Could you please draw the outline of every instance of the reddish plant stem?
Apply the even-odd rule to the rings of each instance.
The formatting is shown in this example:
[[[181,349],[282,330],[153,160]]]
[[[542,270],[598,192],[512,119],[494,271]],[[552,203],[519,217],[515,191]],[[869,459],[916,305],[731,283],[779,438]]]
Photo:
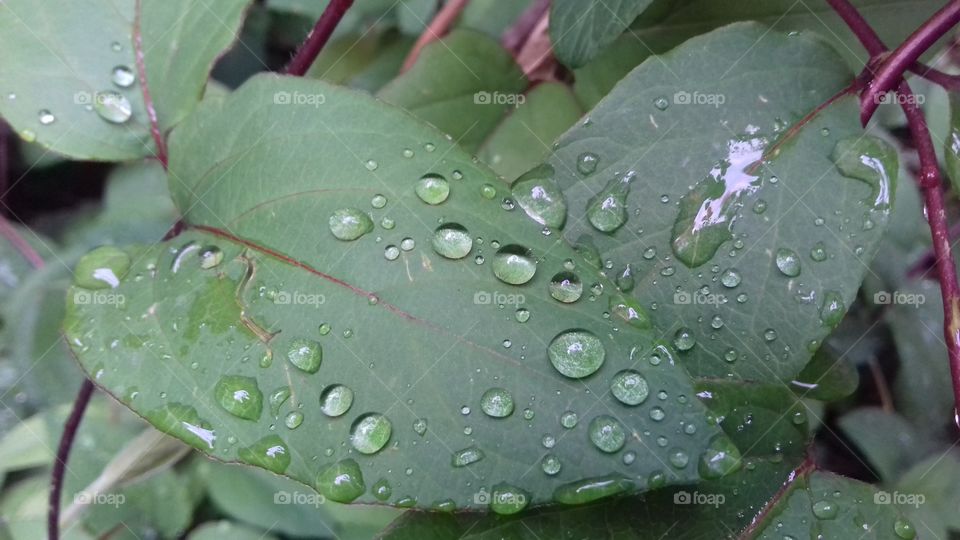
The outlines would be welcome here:
[[[907,119],[909,129],[920,160],[919,186],[924,195],[928,224],[931,232],[935,261],[944,309],[944,332],[950,365],[956,407],[960,410],[960,286],[957,279],[956,267],[952,255],[949,237],[949,231],[941,186],[940,172],[934,146],[923,114],[914,99],[900,99],[901,107]],[[883,54],[886,50],[885,45],[857,10],[846,0],[827,0],[847,24],[872,56]],[[904,96],[912,96],[912,91],[907,83],[903,80],[901,71],[897,92]]]
[[[157,147],[156,155],[165,170],[167,169],[168,155],[165,139],[159,125],[157,112],[150,92],[145,65],[141,26],[142,0],[137,0],[135,6],[135,15],[133,29],[133,35],[135,62],[146,111],[149,119],[151,135]]]
[[[501,40],[504,47],[516,56],[520,51],[528,40],[537,24],[547,12],[550,6],[550,0],[535,0],[517,19],[511,27],[504,31]]]
[[[816,465],[809,453],[804,461],[795,469],[790,473],[786,480],[776,493],[771,498],[738,537],[740,539],[745,540],[754,538],[761,530],[761,528],[779,503],[789,494],[791,493],[798,482],[805,480],[808,475],[816,469]]]
[[[960,91],[960,76],[949,74],[915,61],[909,70],[917,75],[934,83],[951,92],[956,92]]]
[[[403,63],[400,72],[403,73],[410,69],[416,61],[422,49],[430,43],[439,39],[448,32],[454,22],[469,2],[469,0],[451,0],[440,9],[424,31],[418,38]]]
[[[904,74],[919,58],[927,50],[960,21],[960,0],[951,0],[905,40],[899,47],[887,56],[877,71],[873,80],[861,94],[861,121],[865,126],[882,101],[879,98],[897,87]]]
[[[44,260],[37,252],[18,232],[5,217],[0,216],[0,236],[2,236],[35,268],[40,269],[44,264]]]
[[[312,64],[327,42],[347,11],[352,5],[354,0],[331,0],[307,37],[285,69],[285,73],[294,76],[303,76]]]
[[[59,443],[56,459],[53,465],[52,478],[52,484],[50,493],[48,515],[48,540],[59,540],[59,510],[67,459],[81,421],[93,393],[94,385],[89,379],[84,379],[74,403],[73,408],[65,424],[64,431]]]

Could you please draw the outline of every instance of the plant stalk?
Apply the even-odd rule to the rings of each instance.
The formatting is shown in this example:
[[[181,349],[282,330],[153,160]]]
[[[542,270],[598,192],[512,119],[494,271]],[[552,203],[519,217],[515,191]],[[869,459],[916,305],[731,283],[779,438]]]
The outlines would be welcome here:
[[[285,73],[294,76],[303,76],[308,70],[327,42],[347,11],[352,5],[354,0],[331,0],[307,37],[285,69]]]

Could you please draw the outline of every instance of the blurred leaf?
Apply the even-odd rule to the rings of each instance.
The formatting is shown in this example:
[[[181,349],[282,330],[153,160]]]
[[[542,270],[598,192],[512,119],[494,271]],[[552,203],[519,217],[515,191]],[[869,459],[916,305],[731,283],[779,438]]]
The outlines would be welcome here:
[[[595,57],[597,53],[610,44],[651,4],[653,0],[552,0],[550,14],[550,35],[554,52],[560,62],[571,68],[581,67]]]
[[[533,0],[513,0],[506,2],[499,0],[471,0],[464,9],[457,23],[458,27],[470,28],[484,33],[494,39],[499,40],[506,29],[510,27],[529,6]]]
[[[893,483],[910,467],[933,450],[932,442],[917,432],[907,420],[894,413],[889,413],[874,407],[861,407],[845,414],[837,422],[844,433],[856,446],[874,469],[878,477],[886,483]]]
[[[135,1],[87,0],[64,3],[57,0],[9,0],[0,5],[0,48],[9,52],[0,81],[5,96],[0,101],[0,114],[26,139],[77,159],[124,160],[150,155],[155,151],[139,81],[128,82],[137,72],[134,56]],[[168,0],[160,2],[143,0],[140,21],[145,69],[161,130],[165,131],[183,119],[200,99],[213,61],[235,38],[248,0]],[[106,105],[115,119],[130,118],[120,123],[106,120],[86,107]],[[115,75],[117,66],[123,71]]]
[[[0,472],[6,472],[47,465],[53,461],[54,451],[50,444],[51,437],[47,433],[48,416],[55,415],[59,418],[65,417],[66,410],[41,412],[21,421],[14,427],[0,438]]]
[[[859,385],[859,373],[845,358],[845,354],[839,351],[834,351],[829,342],[814,354],[811,360],[791,382],[791,388],[805,398],[826,401],[835,401],[853,394]]]
[[[226,521],[218,521],[204,523],[195,529],[188,535],[187,540],[277,540],[275,536],[258,529],[251,528],[234,522]]]
[[[891,501],[895,496],[902,510],[909,515],[917,526],[919,538],[951,538],[960,532],[960,515],[957,511],[957,502],[960,498],[960,460],[953,448],[931,455],[927,460],[917,464],[902,477],[895,487],[895,491],[889,494]]]
[[[550,152],[553,141],[576,122],[582,113],[573,95],[567,86],[557,83],[544,83],[537,86],[524,96],[524,101],[505,118],[490,135],[478,152],[478,156],[501,176],[511,181],[542,162]]]
[[[430,123],[454,138],[457,143],[468,151],[475,151],[502,119],[504,115],[518,100],[518,95],[525,89],[527,81],[509,53],[496,41],[478,32],[467,30],[457,30],[423,48],[411,69],[394,80],[379,91],[378,96],[388,103],[405,108],[423,121]]]

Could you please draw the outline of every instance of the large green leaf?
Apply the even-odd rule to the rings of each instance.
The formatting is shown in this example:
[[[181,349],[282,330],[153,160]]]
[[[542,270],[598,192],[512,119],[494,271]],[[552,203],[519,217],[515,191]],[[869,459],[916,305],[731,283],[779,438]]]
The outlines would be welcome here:
[[[509,108],[518,103],[527,84],[525,77],[508,52],[494,39],[475,31],[463,29],[453,31],[449,35],[426,46],[420,53],[415,64],[406,72],[380,90],[378,96],[386,102],[402,107],[451,136],[465,149],[472,151],[479,147],[488,134],[495,128]]]
[[[368,96],[310,80],[258,75],[225,99],[207,103],[171,137],[171,188],[188,230],[160,246],[94,250],[78,265],[77,286],[68,295],[66,333],[85,370],[105,389],[159,427],[218,459],[256,464],[313,486],[330,499],[446,507],[483,507],[486,493],[506,493],[502,501],[544,503],[555,497],[571,502],[618,490],[646,490],[652,484],[688,484],[738,466],[737,456],[707,417],[671,347],[656,340],[645,316],[556,234],[547,234],[504,198],[494,175],[436,131]],[[330,415],[342,412],[329,392],[353,390],[349,413],[333,417],[320,412],[321,395]],[[582,299],[567,305],[551,298],[549,283],[559,273],[553,293],[569,300],[582,283]],[[628,407],[608,392],[612,381],[623,379],[622,399],[640,404]],[[570,430],[560,424],[568,410],[580,416]],[[497,389],[510,393],[512,415],[491,417],[508,411]],[[575,380],[592,372],[603,351],[605,363],[595,375]],[[289,398],[271,401],[277,390],[290,388]],[[603,447],[624,452],[603,452],[591,442],[590,431]],[[650,443],[662,435],[671,439],[666,447]],[[594,489],[570,490],[586,481]]]
[[[897,169],[896,153],[884,141],[865,135],[858,122],[855,96],[843,96],[817,111],[850,82],[850,74],[839,57],[821,42],[802,35],[787,36],[753,23],[738,23],[691,40],[662,57],[651,58],[633,71],[579,124],[562,136],[550,160],[552,179],[565,194],[570,213],[563,234],[569,241],[594,244],[608,274],[657,315],[654,322],[660,332],[676,340],[684,366],[694,375],[770,381],[790,379],[800,371],[852,302],[887,221]]]
[[[550,34],[554,52],[560,61],[571,68],[579,67],[587,63],[602,49],[611,43],[651,4],[653,0],[555,0],[551,3],[550,18]]]
[[[137,12],[135,0],[85,0],[65,3],[54,0],[11,0],[0,5],[0,48],[7,51],[1,81],[0,113],[27,141],[35,141],[60,153],[79,159],[118,160],[138,158],[155,152],[135,60]],[[143,0],[139,21],[143,58],[149,89],[162,131],[179,122],[199,101],[213,61],[235,39],[248,0],[169,0],[160,2]],[[99,115],[102,103],[109,112]]]

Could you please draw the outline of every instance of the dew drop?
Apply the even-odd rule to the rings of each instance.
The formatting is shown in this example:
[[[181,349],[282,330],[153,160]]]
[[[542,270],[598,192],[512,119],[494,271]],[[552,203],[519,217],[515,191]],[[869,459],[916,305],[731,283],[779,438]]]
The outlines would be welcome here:
[[[590,422],[589,429],[589,438],[597,448],[606,453],[613,453],[618,451],[624,446],[626,439],[626,432],[623,426],[614,417],[607,415],[601,415],[596,417]]]
[[[583,176],[588,176],[594,172],[598,166],[599,158],[596,153],[589,152],[585,152],[580,154],[577,160],[577,169]]]
[[[438,205],[447,200],[450,192],[449,182],[443,176],[431,173],[423,176],[417,183],[415,187],[415,192],[420,199],[424,202],[431,205]]]
[[[483,412],[489,416],[496,418],[503,418],[511,415],[514,410],[514,401],[512,395],[506,390],[502,388],[491,388],[485,392],[481,398],[481,408]]]
[[[473,239],[464,227],[455,223],[448,223],[441,226],[435,230],[432,240],[432,246],[435,252],[444,257],[450,259],[460,259],[467,256],[472,249],[473,243]]]
[[[503,282],[514,285],[521,285],[531,280],[536,272],[536,262],[531,255],[528,249],[516,244],[512,244],[501,247],[493,257],[492,268],[494,275]]]
[[[132,107],[130,102],[124,95],[112,90],[98,91],[94,97],[94,108],[99,116],[110,123],[120,124],[124,123],[130,119],[132,115]]]
[[[359,466],[354,459],[346,459],[329,466],[319,473],[316,486],[318,491],[332,501],[343,503],[349,503],[362,495],[365,490],[364,480]]]
[[[574,303],[582,296],[583,286],[578,276],[571,272],[564,271],[554,275],[549,285],[549,290],[552,297],[557,300],[564,303]]]
[[[372,231],[374,227],[372,220],[368,214],[356,208],[342,208],[335,211],[329,218],[329,227],[331,232],[337,239],[347,241],[355,240]]]
[[[303,338],[299,338],[292,341],[287,353],[287,357],[291,364],[303,371],[307,373],[315,373],[318,371],[322,361],[322,348],[320,344],[315,341]]]
[[[779,248],[776,253],[775,258],[776,265],[779,271],[784,275],[790,277],[797,277],[801,272],[800,258],[794,251],[787,248]]]
[[[43,125],[48,125],[53,123],[56,119],[54,115],[47,109],[43,109],[38,112],[38,116],[39,122]]]
[[[262,411],[263,397],[255,378],[233,375],[221,377],[214,390],[215,401],[225,410],[236,417],[255,421],[259,419]]]
[[[617,400],[626,405],[633,406],[641,404],[647,399],[649,391],[648,384],[645,378],[636,371],[632,370],[624,370],[617,373],[613,378],[611,385],[611,391]]]
[[[546,475],[553,476],[559,473],[562,467],[560,459],[556,456],[552,454],[547,454],[541,461],[541,468]]]
[[[464,467],[482,460],[485,456],[484,452],[480,449],[474,446],[473,446],[454,452],[452,456],[451,463],[452,467]]]
[[[612,233],[625,224],[628,218],[626,202],[633,176],[628,174],[621,178],[612,179],[603,190],[589,202],[586,210],[588,219],[592,226],[601,232]]]
[[[114,84],[121,88],[129,88],[134,84],[136,77],[132,69],[124,65],[116,65],[111,71],[111,79]]]
[[[563,375],[570,378],[581,378],[592,374],[600,368],[604,361],[606,352],[599,338],[585,330],[568,330],[556,336],[548,346],[548,355],[553,366]]]
[[[338,417],[346,413],[352,405],[354,398],[354,392],[348,387],[341,384],[334,384],[326,387],[321,393],[320,398],[321,412],[325,415],[331,417]]]
[[[375,413],[369,413],[358,418],[354,423],[351,429],[351,434],[350,441],[353,447],[358,451],[364,454],[373,454],[378,452],[386,445],[390,438],[392,430],[392,426],[389,420],[383,415]]]
[[[675,347],[680,351],[687,351],[693,348],[696,344],[696,340],[692,332],[689,328],[683,327],[678,329],[674,336],[673,342]]]
[[[561,228],[565,221],[567,213],[567,205],[562,192],[553,181],[554,169],[548,165],[541,165],[517,178],[512,188],[512,196],[530,218],[542,225],[553,228]]]

